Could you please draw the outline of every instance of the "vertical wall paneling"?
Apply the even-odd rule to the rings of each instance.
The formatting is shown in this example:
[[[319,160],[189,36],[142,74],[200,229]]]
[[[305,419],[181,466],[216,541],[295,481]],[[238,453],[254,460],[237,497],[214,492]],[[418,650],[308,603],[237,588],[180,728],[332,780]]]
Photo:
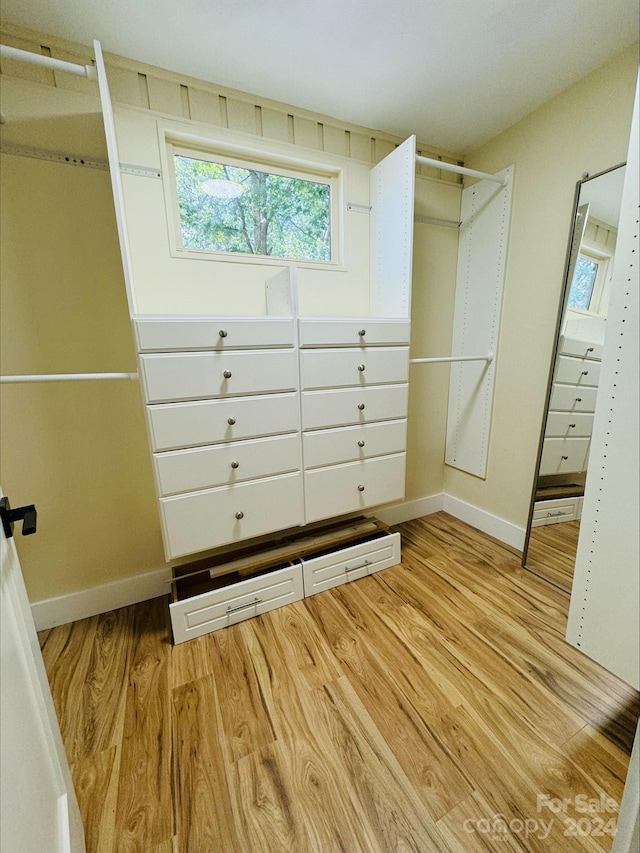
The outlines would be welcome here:
[[[371,316],[385,318],[409,318],[411,296],[416,153],[416,137],[412,136],[370,171],[370,199],[371,207],[370,236]]]
[[[639,600],[639,464],[639,301],[639,237],[638,98],[637,94],[626,170],[604,350],[591,447],[567,632],[567,640],[635,688],[640,688],[640,667],[638,637],[640,633]]]
[[[482,355],[497,350],[509,231],[514,166],[499,173],[509,178],[504,186],[488,181],[480,181],[463,190],[454,317],[452,352],[453,356]],[[486,477],[490,427],[494,393],[495,361],[491,363],[481,362],[456,362],[451,366],[445,463],[479,477]]]

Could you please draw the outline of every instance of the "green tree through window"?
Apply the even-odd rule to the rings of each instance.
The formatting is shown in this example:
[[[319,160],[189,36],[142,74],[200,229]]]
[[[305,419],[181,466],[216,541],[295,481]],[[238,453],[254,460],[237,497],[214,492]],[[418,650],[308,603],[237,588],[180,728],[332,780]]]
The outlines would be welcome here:
[[[331,189],[329,184],[182,156],[175,155],[174,160],[182,239],[184,249],[257,255],[310,261],[331,261]]]

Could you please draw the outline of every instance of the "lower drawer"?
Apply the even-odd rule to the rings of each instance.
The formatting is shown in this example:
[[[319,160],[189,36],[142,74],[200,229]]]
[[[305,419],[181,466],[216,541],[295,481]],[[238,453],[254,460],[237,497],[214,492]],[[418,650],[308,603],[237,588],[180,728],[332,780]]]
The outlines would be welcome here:
[[[361,424],[407,417],[408,393],[408,384],[384,386],[372,386],[354,389],[343,389],[331,391],[308,391],[302,393],[302,426],[303,430],[326,428],[336,426]]]
[[[595,408],[597,395],[597,388],[590,388],[578,387],[574,385],[567,385],[555,382],[553,386],[549,407],[551,410],[575,412],[595,412]]]
[[[378,538],[311,559],[303,561],[302,567],[305,598],[344,583],[401,563],[400,533],[393,534],[383,534]]]
[[[303,438],[304,463],[306,468],[310,468],[347,462],[400,452],[406,450],[406,419],[369,424],[326,430],[320,430],[304,433]]]
[[[304,594],[303,590],[302,567],[298,564],[256,576],[193,596],[183,601],[177,601],[170,604],[170,613],[175,644],[231,625],[301,599]]]
[[[534,509],[532,521],[532,527],[542,526],[580,519],[583,497],[580,496],[563,499],[557,499],[538,501],[534,504]]]
[[[315,469],[305,473],[305,501],[307,522],[309,522],[362,510],[403,498],[405,486],[405,454],[401,453],[367,460]]]
[[[559,438],[546,438],[543,443],[543,451],[540,466],[539,475],[546,475],[581,472],[586,470],[586,462],[590,439],[586,438],[567,439]]]
[[[585,413],[555,412],[550,411],[548,415],[545,427],[545,436],[554,437],[590,437],[592,433],[594,415]]]
[[[160,505],[166,555],[168,560],[302,524],[304,520],[302,502],[302,476],[299,472],[160,499]]]

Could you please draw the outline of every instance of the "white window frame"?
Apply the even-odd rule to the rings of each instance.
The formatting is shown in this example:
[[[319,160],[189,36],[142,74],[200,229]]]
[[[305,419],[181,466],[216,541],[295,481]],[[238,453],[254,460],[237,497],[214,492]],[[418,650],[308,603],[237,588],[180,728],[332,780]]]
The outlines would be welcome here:
[[[613,253],[604,251],[583,240],[578,256],[598,264],[598,270],[591,296],[588,309],[569,309],[573,312],[590,316],[605,316],[609,298]]]
[[[217,262],[282,266],[289,264],[302,268],[325,270],[344,270],[344,227],[343,218],[344,170],[338,167],[249,147],[173,132],[160,128],[161,140],[161,155],[170,251],[172,257],[194,259]],[[183,242],[174,163],[174,155],[179,155],[248,169],[252,168],[274,174],[322,183],[330,185],[331,260],[323,261],[275,257],[263,255],[192,249],[184,247]]]

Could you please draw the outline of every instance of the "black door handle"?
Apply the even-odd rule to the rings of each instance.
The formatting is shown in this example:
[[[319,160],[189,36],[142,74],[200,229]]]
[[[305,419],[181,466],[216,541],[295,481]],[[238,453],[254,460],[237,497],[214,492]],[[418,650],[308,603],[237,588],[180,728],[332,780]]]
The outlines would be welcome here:
[[[0,516],[5,535],[10,539],[13,535],[13,526],[16,521],[22,521],[22,535],[24,536],[36,533],[37,526],[37,513],[35,505],[28,505],[11,510],[8,498],[3,496],[0,500]]]

